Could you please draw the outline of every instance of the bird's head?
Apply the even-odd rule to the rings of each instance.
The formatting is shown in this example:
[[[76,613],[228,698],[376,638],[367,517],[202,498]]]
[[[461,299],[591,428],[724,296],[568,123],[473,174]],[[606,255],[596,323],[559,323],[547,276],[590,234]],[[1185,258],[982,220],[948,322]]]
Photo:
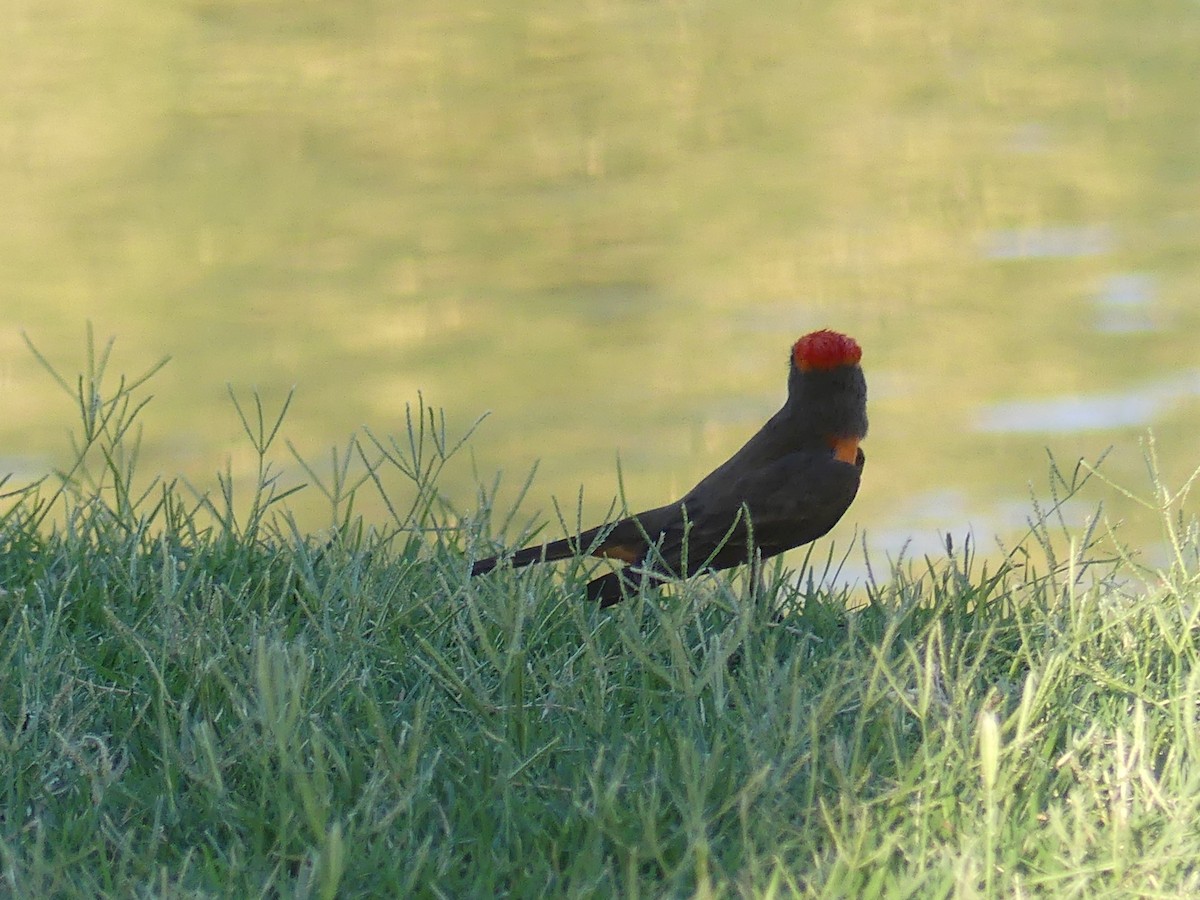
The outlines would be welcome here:
[[[792,352],[793,365],[802,371],[822,370],[827,371],[834,370],[842,366],[857,366],[860,362],[862,354],[861,348],[853,338],[830,330],[820,330],[804,335],[793,345]]]
[[[835,449],[840,457],[847,453],[852,461],[857,452],[857,443],[866,436],[868,428],[866,409],[867,390],[864,376],[860,366],[862,351],[855,339],[828,329],[805,334],[792,346],[788,384],[789,394],[787,405],[803,429]]]

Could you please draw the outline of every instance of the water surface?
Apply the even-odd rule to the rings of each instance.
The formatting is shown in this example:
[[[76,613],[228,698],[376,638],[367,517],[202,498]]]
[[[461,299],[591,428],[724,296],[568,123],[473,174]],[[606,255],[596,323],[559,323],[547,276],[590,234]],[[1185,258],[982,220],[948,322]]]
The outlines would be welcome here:
[[[654,506],[680,493],[731,452],[782,402],[787,348],[801,332],[828,325],[859,337],[872,393],[864,491],[833,539],[843,545],[859,532],[883,552],[942,546],[941,532],[1020,535],[1028,491],[1046,492],[1047,449],[1065,466],[1115,447],[1104,471],[1136,488],[1146,486],[1138,438],[1153,426],[1166,475],[1177,480],[1200,462],[1196,363],[1200,342],[1200,79],[1194,77],[1200,6],[1140,0],[1087,7],[1069,4],[898,4],[588,3],[251,4],[218,0],[171,6],[100,2],[17,4],[4,16],[0,107],[0,395],[5,466],[23,474],[62,461],[71,411],[19,342],[23,328],[68,372],[81,365],[84,321],[120,338],[114,365],[137,371],[170,353],[147,415],[145,466],[202,481],[230,456],[236,473],[252,469],[225,384],[279,403],[293,385],[298,393],[285,432],[306,455],[321,455],[359,425],[394,431],[419,390],[459,430],[490,410],[461,464],[447,470],[443,488],[466,511],[474,504],[474,478],[503,470],[506,498],[540,458],[528,515],[584,494],[585,515],[600,514],[616,492],[618,457],[630,503]],[[1156,525],[1139,508],[1101,490],[1135,544],[1157,541]]]

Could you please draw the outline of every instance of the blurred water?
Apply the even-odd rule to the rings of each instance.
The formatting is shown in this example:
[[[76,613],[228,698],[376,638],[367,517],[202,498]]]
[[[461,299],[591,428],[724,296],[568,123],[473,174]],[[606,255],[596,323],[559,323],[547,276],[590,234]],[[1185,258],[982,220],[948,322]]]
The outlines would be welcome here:
[[[177,8],[98,2],[87,9],[59,2],[12,8],[0,26],[0,196],[0,446],[21,477],[64,461],[73,407],[22,346],[23,328],[69,377],[82,366],[84,321],[118,338],[112,371],[142,371],[165,353],[174,360],[151,384],[142,466],[208,484],[227,458],[241,484],[256,468],[225,389],[258,390],[271,410],[297,389],[283,434],[314,461],[366,422],[377,434],[402,429],[404,407],[419,397],[446,410],[452,433],[490,411],[463,458],[446,469],[441,488],[464,511],[475,503],[475,480],[503,471],[501,500],[512,499],[530,466],[542,460],[526,506],[535,518],[584,491],[584,517],[603,514],[622,482],[631,506],[653,506],[677,496],[738,447],[782,402],[788,346],[808,329],[833,326],[861,340],[871,397],[867,471],[860,497],[831,540],[844,546],[857,531],[889,553],[911,540],[936,549],[939,532],[1019,535],[1028,491],[1046,491],[1049,452],[1064,467],[1112,448],[1104,472],[1137,490],[1148,490],[1139,440],[1153,426],[1165,476],[1179,483],[1200,460],[1196,360],[1200,347],[1199,80],[1193,76],[1200,7],[1135,3],[1093,9],[1018,0],[998,16],[985,4],[846,5],[621,2],[559,7],[426,1],[361,7],[213,2]],[[1136,544],[1156,541],[1157,523],[1112,491],[1091,490],[1081,503],[1107,499]],[[299,513],[314,528],[326,520],[316,501]],[[281,446],[277,461],[294,481],[303,475]],[[364,496],[360,511],[382,521],[386,507]]]

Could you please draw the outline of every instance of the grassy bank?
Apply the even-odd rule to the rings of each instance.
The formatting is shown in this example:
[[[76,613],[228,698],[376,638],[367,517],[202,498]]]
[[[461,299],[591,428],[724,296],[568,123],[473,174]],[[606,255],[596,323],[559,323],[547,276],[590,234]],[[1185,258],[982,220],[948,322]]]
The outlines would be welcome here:
[[[1180,516],[1183,497],[1155,494],[1170,552],[1161,572],[1058,523],[1054,509],[1033,509],[1031,534],[1002,567],[987,572],[965,547],[917,565],[885,568],[854,597],[827,589],[820,560],[803,576],[770,568],[759,592],[748,578],[701,578],[603,614],[580,602],[581,567],[467,578],[468,563],[513,530],[500,510],[465,516],[438,498],[437,471],[457,447],[433,414],[417,408],[398,440],[364,434],[335,456],[332,476],[311,466],[308,490],[326,493],[334,528],[313,537],[294,528],[281,501],[289,491],[270,464],[282,451],[278,418],[251,400],[237,406],[261,469],[257,492],[241,498],[228,474],[209,492],[138,476],[135,438],[142,380],[104,382],[105,351],[79,380],[56,376],[81,409],[75,464],[31,487],[5,482],[0,544],[0,885],[14,896],[1054,896],[1178,896],[1200,891],[1200,669],[1196,668],[1200,598],[1197,527]],[[356,493],[380,490],[393,496],[394,520],[368,528],[353,513]],[[1056,480],[1064,500],[1079,477]]]

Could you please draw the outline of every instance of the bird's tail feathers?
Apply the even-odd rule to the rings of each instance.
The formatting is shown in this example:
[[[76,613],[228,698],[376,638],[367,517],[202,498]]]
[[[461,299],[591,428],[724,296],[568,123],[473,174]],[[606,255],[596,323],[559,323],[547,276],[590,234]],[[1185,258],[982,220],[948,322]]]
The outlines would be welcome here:
[[[595,549],[593,545],[603,528],[592,528],[582,533],[577,537],[564,538],[541,545],[531,546],[517,551],[507,558],[512,567],[517,568],[537,563],[566,559]],[[506,557],[502,555],[480,560],[473,564],[470,575],[484,574],[497,567]]]

